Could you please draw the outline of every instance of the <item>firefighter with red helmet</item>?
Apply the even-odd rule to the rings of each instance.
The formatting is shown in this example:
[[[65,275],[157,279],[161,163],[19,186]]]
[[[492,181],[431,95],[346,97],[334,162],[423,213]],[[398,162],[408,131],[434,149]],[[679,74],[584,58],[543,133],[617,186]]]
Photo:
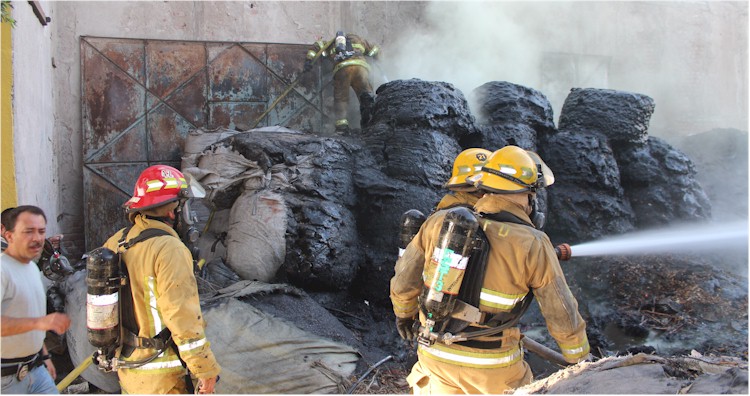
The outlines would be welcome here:
[[[353,89],[359,101],[361,116],[361,127],[369,123],[371,108],[374,103],[374,94],[369,78],[370,66],[364,57],[375,57],[379,51],[379,47],[371,44],[357,35],[338,31],[334,39],[327,41],[319,40],[309,49],[304,66],[304,71],[312,70],[312,65],[318,56],[332,59],[334,63],[333,74],[335,128],[337,133],[345,133],[349,131],[349,122],[347,118],[347,110],[349,98],[349,86]]]
[[[123,392],[133,394],[186,393],[194,389],[189,373],[198,379],[197,389],[198,393],[213,393],[220,369],[204,333],[206,324],[202,315],[191,253],[181,240],[175,228],[186,219],[188,200],[206,194],[200,187],[190,183],[178,169],[164,165],[155,165],[144,170],[136,181],[133,195],[124,205],[131,224],[108,239],[103,247],[120,253],[127,270],[131,297],[122,297],[123,337],[118,359],[123,363],[117,372]],[[137,243],[123,251],[122,246],[146,230],[160,230],[160,235]]]
[[[550,240],[532,221],[533,203],[537,190],[554,182],[551,172],[539,157],[516,146],[507,146],[491,154],[477,175],[467,180],[485,193],[475,204],[473,214],[462,207],[437,212],[425,222],[397,262],[391,284],[390,293],[399,332],[404,339],[418,339],[418,360],[407,379],[415,394],[500,394],[531,382],[533,375],[523,356],[521,334],[517,324],[533,298],[537,298],[551,336],[556,340],[566,361],[575,363],[589,358],[589,346],[584,321],[578,311],[576,300],[570,291]],[[443,240],[480,240],[482,260],[474,260],[476,252],[461,257],[461,249],[445,249]],[[456,239],[446,230],[463,228],[469,232],[459,232]]]

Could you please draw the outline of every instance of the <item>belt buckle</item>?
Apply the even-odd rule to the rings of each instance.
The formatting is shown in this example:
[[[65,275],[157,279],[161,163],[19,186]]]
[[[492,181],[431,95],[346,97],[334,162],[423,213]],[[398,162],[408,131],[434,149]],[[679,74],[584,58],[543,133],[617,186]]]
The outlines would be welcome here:
[[[20,366],[18,371],[16,375],[18,381],[23,381],[26,376],[28,375],[29,371],[29,366],[28,364],[24,364]]]

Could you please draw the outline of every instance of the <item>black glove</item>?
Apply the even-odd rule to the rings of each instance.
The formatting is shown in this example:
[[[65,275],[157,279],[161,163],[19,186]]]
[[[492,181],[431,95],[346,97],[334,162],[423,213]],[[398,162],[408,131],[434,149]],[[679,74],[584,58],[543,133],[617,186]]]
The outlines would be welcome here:
[[[312,61],[311,59],[307,59],[304,64],[304,72],[307,72],[311,70],[312,68]]]
[[[415,338],[416,334],[414,330],[414,326],[415,318],[404,318],[396,317],[396,326],[398,331],[401,338],[405,340],[411,340]]]

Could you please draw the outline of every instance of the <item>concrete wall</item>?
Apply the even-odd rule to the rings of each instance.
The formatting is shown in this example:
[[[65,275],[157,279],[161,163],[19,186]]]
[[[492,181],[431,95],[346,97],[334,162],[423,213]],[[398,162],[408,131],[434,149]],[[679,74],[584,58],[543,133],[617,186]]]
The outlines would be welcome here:
[[[12,90],[14,163],[18,206],[27,204],[39,206],[45,211],[48,220],[47,229],[48,235],[54,235],[61,229],[56,219],[58,211],[58,157],[60,150],[58,143],[58,131],[54,126],[55,104],[53,100],[56,90],[53,86],[52,39],[53,30],[49,25],[43,26],[34,14],[32,7],[28,2],[13,2],[14,8],[12,12],[16,25],[12,33],[12,69],[14,73]],[[45,7],[48,3],[42,2],[43,8],[47,11]]]
[[[441,2],[219,2],[184,1],[178,2],[41,2],[53,22],[44,29],[34,20],[15,31],[14,46],[16,129],[16,149],[19,201],[37,200],[71,239],[81,238],[83,232],[79,36],[197,40],[309,43],[340,28],[356,32],[381,45],[383,51],[376,79],[418,78],[451,82],[466,93],[486,81],[503,80],[530,86],[548,95],[557,113],[570,87],[612,88],[648,94],[656,99],[656,112],[652,120],[652,135],[696,133],[720,126],[747,130],[748,84],[748,6],[746,2]],[[17,19],[26,20],[29,6],[24,2],[15,2]],[[57,189],[45,190],[39,187],[57,183]]]

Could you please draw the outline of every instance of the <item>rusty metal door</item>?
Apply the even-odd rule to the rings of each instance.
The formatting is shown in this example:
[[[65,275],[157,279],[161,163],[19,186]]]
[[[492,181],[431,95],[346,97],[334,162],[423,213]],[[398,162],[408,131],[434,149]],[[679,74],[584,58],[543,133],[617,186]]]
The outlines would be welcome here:
[[[179,168],[185,138],[191,130],[223,128],[245,130],[250,128],[295,78],[301,78],[298,83],[256,126],[280,125],[292,129],[313,132],[329,128],[332,99],[330,76],[323,75],[319,63],[311,72],[300,75],[308,45],[294,44],[177,41],[83,37],[80,42],[83,149],[83,168],[86,251],[99,246],[114,232],[128,223],[121,205],[132,195],[134,181],[142,170],[154,164],[168,164]]]

